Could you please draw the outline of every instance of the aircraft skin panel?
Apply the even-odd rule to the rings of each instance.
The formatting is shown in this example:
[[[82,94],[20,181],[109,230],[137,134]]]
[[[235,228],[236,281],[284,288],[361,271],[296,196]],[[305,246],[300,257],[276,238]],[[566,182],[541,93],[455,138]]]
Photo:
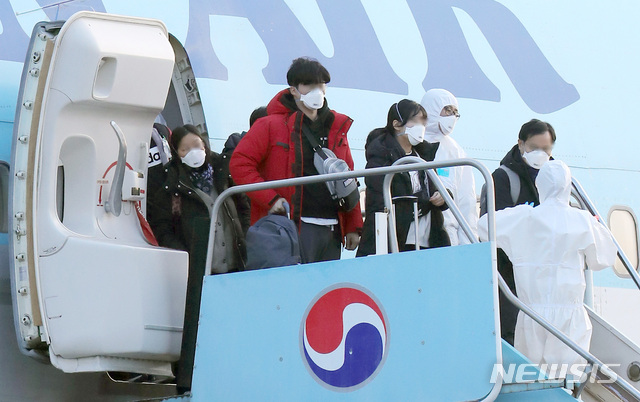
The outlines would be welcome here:
[[[38,21],[63,20],[84,9],[163,20],[178,40],[185,44],[197,82],[213,150],[220,151],[229,133],[248,130],[248,116],[255,107],[266,104],[274,94],[286,87],[285,73],[292,58],[302,55],[315,57],[328,66],[333,78],[326,96],[331,108],[355,118],[349,137],[356,168],[365,167],[364,146],[368,132],[384,125],[388,107],[404,97],[419,101],[429,87],[445,87],[458,96],[462,116],[452,135],[469,154],[494,170],[507,151],[515,144],[520,125],[534,116],[553,124],[559,137],[553,156],[568,163],[604,216],[616,204],[640,211],[640,194],[634,184],[640,179],[637,154],[640,144],[633,112],[638,108],[637,52],[619,51],[636,48],[640,4],[627,0],[604,6],[573,0],[554,4],[485,0],[464,0],[452,5],[444,1],[425,8],[421,1],[356,2],[346,10],[325,2],[307,8],[283,2],[220,1],[194,0],[154,4],[113,0],[85,0],[39,9],[42,1],[0,3],[0,161],[10,162],[12,132],[21,72],[32,26]],[[595,309],[633,340],[640,341],[640,329],[628,319],[639,293],[631,281],[607,270],[594,273]],[[9,400],[35,392],[2,367],[0,389],[12,378],[15,392]],[[32,370],[34,382],[46,384],[45,376],[69,385],[50,368],[51,373]],[[0,345],[0,362],[6,357],[23,358],[29,364],[40,364]],[[1,317],[0,329],[13,330],[10,311]],[[0,280],[8,276],[10,259],[0,259]],[[8,235],[0,233],[0,250],[7,247]],[[599,21],[599,30],[578,21]],[[349,41],[348,35],[361,38],[363,42]],[[348,10],[349,24],[340,23]],[[476,175],[477,193],[482,180]],[[498,36],[493,27],[501,28]]]
[[[153,397],[164,397],[176,394],[175,386],[166,385],[134,384],[116,383],[109,379],[105,373],[79,373],[71,375],[63,372],[49,364],[45,364],[32,358],[27,357],[21,353],[17,343],[13,323],[13,311],[10,291],[9,272],[7,266],[0,266],[0,340],[0,362],[0,402],[38,402],[43,401],[54,402],[84,401],[89,400],[99,402],[126,402]],[[6,246],[0,246],[0,257],[8,257]]]
[[[613,287],[594,287],[594,309],[598,314],[606,319],[608,323],[633,341],[636,345],[640,345],[640,321],[628,318],[635,315],[637,306],[640,305],[640,293],[635,289],[624,289]]]

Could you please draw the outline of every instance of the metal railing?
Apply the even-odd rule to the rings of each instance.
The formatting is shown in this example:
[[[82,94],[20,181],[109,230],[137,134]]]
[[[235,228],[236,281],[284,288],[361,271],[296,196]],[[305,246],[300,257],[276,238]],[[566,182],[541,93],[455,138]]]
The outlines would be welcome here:
[[[444,167],[471,166],[479,170],[482,174],[487,184],[487,200],[488,238],[492,245],[492,261],[496,261],[495,232],[495,194],[492,176],[485,166],[476,160],[466,158],[439,162],[428,162],[416,157],[406,157],[399,160],[392,166],[321,175],[299,177],[231,187],[220,194],[215,201],[211,213],[211,223],[208,242],[205,274],[211,276],[216,230],[223,224],[219,219],[219,213],[224,201],[231,196],[237,194],[283,187],[288,187],[353,178],[385,175],[383,186],[383,194],[386,208],[392,215],[393,211],[390,188],[393,174],[418,170],[425,170],[444,199],[456,219],[473,244],[480,242],[474,235],[459,209],[448,193],[445,187],[433,169]],[[640,392],[610,369],[596,357],[579,346],[514,295],[494,265],[498,280],[498,285],[509,301],[560,340],[588,362],[590,369],[595,368],[609,378],[621,388],[640,401]],[[390,220],[389,228],[391,240],[392,252],[398,252],[398,248],[395,225],[395,220]],[[501,389],[497,385],[486,399],[495,398],[494,394]],[[640,280],[635,273],[634,279],[640,288]]]
[[[638,288],[640,290],[640,276],[631,263],[620,245],[604,222],[597,210],[594,203],[591,201],[586,192],[577,179],[572,178],[572,194],[580,204],[581,209],[583,209],[589,212],[598,219],[611,235],[612,240],[617,248],[617,254],[623,265]]]
[[[588,351],[584,350],[563,333],[515,296],[498,271],[497,273],[498,285],[509,301],[569,347],[588,362],[588,366],[590,370],[596,369],[609,378],[621,388],[640,401],[640,392]],[[495,196],[494,185],[491,175],[484,165],[472,159],[457,159],[438,164],[426,164],[431,165],[430,169],[446,166],[456,166],[469,165],[474,167],[482,173],[487,184],[487,199],[488,239],[493,244],[492,251],[494,256],[496,251],[495,242]],[[470,227],[464,218],[435,171],[428,169],[427,173],[442,196],[456,219],[465,232],[472,243],[480,242],[472,233]],[[383,194],[386,207],[390,213],[389,226],[389,234],[391,246],[391,252],[398,252],[398,246],[395,225],[395,219],[391,219],[393,212],[391,194],[391,184],[394,173],[390,173],[385,176],[383,184]],[[409,165],[415,168],[411,170],[423,170],[425,163],[421,158],[411,156],[398,159],[393,165]],[[589,200],[581,186],[574,180],[574,185],[583,196],[583,202],[591,208],[591,212],[598,216],[593,203]],[[631,266],[617,242],[619,253],[624,260]],[[574,396],[578,396],[585,384],[581,384]],[[585,382],[590,380],[588,375]],[[634,280],[637,275],[634,270],[635,275]]]
[[[491,175],[481,163],[471,159],[463,159],[451,161],[439,162],[425,162],[420,158],[420,163],[409,166],[405,165],[399,165],[351,171],[347,172],[300,177],[243,185],[234,186],[222,192],[216,199],[211,211],[212,223],[209,234],[206,264],[206,275],[212,275],[213,247],[217,230],[222,224],[219,215],[220,209],[227,198],[237,194],[284,187],[288,187],[354,178],[374,176],[406,172],[418,169],[432,169],[450,166],[470,165],[485,171],[490,179]],[[494,226],[492,223],[489,230],[490,238],[495,238]],[[436,177],[440,185],[444,190],[444,186]],[[490,189],[493,190],[493,183],[491,182]],[[493,213],[489,221],[493,222]],[[449,203],[453,202],[449,196]]]
[[[217,229],[222,223],[219,219],[220,209],[227,198],[236,194],[284,187],[288,187],[353,178],[385,175],[385,180],[392,174],[418,170],[426,170],[450,207],[454,206],[453,214],[459,221],[465,232],[473,241],[477,242],[468,224],[464,219],[433,169],[447,167],[469,165],[479,170],[483,175],[487,183],[488,193],[488,204],[491,208],[488,215],[489,223],[488,233],[493,245],[495,242],[495,224],[494,219],[495,213],[493,183],[491,175],[485,166],[473,159],[464,159],[436,162],[427,162],[417,157],[404,157],[396,164],[386,167],[373,168],[348,172],[301,177],[244,185],[234,186],[222,192],[215,201],[211,212],[212,222],[209,235],[206,262],[206,275],[211,275],[215,240]],[[491,401],[496,399],[501,389],[502,381],[501,373],[491,391],[483,400]],[[493,266],[493,271],[498,272],[495,265],[496,257],[496,247],[491,247]],[[502,364],[500,347],[498,342],[496,351],[498,364]],[[389,191],[384,194],[385,200],[391,200],[390,185],[389,181]],[[395,230],[395,225],[390,225]],[[397,250],[397,240],[395,244]]]
[[[483,164],[472,159],[463,159],[451,160],[440,162],[426,162],[422,159],[416,156],[406,156],[395,161],[392,166],[396,166],[412,164],[414,168],[410,170],[422,170],[427,169],[427,174],[438,190],[463,230],[469,239],[475,238],[475,235],[457,207],[451,208],[455,203],[434,169],[442,167],[471,166],[476,168],[482,173],[487,184],[487,205],[495,205],[494,184],[490,173]],[[392,206],[391,185],[394,174],[392,173],[386,175],[383,182],[383,195],[385,204],[385,208],[389,211],[389,223],[388,228],[392,252],[399,252],[399,248],[397,240],[397,234],[395,222],[395,212]],[[495,242],[495,207],[492,209],[488,209],[488,233],[489,241]],[[417,237],[415,242],[418,243]]]
[[[119,143],[117,163],[109,194],[107,199],[105,202],[105,210],[117,217],[121,214],[122,206],[122,192],[125,172],[126,168],[127,146],[126,139],[121,129],[115,121],[111,121],[110,124],[114,130]]]

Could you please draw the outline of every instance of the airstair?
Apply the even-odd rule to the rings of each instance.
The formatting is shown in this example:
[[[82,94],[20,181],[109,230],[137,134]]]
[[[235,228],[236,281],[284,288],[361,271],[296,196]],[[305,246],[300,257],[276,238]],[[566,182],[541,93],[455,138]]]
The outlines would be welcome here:
[[[471,166],[479,170],[487,182],[490,242],[397,254],[397,242],[389,241],[391,254],[370,257],[211,276],[212,248],[218,222],[212,221],[201,293],[200,312],[195,312],[198,332],[191,358],[194,375],[189,379],[187,400],[246,400],[250,399],[309,400],[442,400],[556,401],[573,400],[595,401],[640,400],[634,381],[640,373],[634,362],[640,359],[637,348],[603,320],[590,311],[594,325],[594,345],[591,353],[580,348],[512,294],[496,270],[496,261],[493,183],[487,168],[475,160],[465,159],[429,163],[406,156],[394,166],[319,176],[304,177],[233,187],[222,193],[215,202],[211,215],[215,217],[225,199],[237,193],[356,177],[385,175],[383,191],[388,219],[389,239],[396,239],[390,187],[393,174],[419,169],[426,170],[464,230],[470,234],[469,227],[433,169],[446,166]],[[575,383],[541,374],[523,355],[499,338],[497,291],[498,286],[517,307],[560,339],[588,362],[584,381]],[[305,323],[311,309],[333,289],[354,289],[371,296],[372,304],[380,306],[379,314],[349,321],[347,312],[343,317],[343,340],[334,351],[312,352],[313,341],[306,339],[314,328]],[[353,329],[367,323],[373,325],[384,346],[371,376],[359,383],[333,382],[335,375],[355,356],[368,350],[347,345]],[[602,362],[630,360],[629,367],[610,368]],[[518,377],[518,369],[527,375]]]

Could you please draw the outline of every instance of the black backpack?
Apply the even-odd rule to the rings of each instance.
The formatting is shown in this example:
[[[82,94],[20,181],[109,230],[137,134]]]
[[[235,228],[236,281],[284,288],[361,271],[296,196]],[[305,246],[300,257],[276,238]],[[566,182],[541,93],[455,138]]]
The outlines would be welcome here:
[[[246,270],[251,270],[300,264],[301,260],[299,241],[297,229],[295,224],[292,220],[285,216],[276,214],[269,214],[258,221],[250,227],[246,236],[247,256]]]

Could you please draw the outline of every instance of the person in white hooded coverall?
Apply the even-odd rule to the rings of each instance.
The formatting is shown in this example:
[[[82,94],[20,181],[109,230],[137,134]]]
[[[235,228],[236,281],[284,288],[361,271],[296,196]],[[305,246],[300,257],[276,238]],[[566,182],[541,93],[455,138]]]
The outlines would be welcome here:
[[[441,161],[468,157],[465,152],[450,135],[459,117],[457,99],[449,91],[442,89],[432,89],[427,91],[421,102],[427,113],[427,120],[425,134],[425,140],[433,144],[439,143],[435,156],[434,161]],[[437,169],[438,176],[446,187],[452,194],[456,204],[476,237],[478,217],[476,206],[475,182],[471,166],[462,166]],[[450,210],[445,210],[444,215],[444,226],[449,236],[452,246],[471,243]],[[420,247],[429,247],[427,240],[430,226],[430,214],[420,218],[419,227]],[[413,223],[408,233],[407,244],[415,244],[415,229]]]
[[[585,261],[590,270],[598,270],[614,265],[617,250],[609,233],[603,225],[587,212],[573,208],[569,204],[571,188],[571,172],[563,161],[553,160],[542,165],[535,182],[540,198],[540,206],[521,205],[496,212],[496,235],[497,247],[501,247],[513,263],[516,288],[519,298],[582,348],[589,350],[592,326],[583,303],[586,286],[584,272]],[[515,347],[535,364],[573,364],[584,363],[583,359],[558,339],[521,311],[517,319],[515,334]],[[487,240],[487,214],[479,220],[480,239]]]

